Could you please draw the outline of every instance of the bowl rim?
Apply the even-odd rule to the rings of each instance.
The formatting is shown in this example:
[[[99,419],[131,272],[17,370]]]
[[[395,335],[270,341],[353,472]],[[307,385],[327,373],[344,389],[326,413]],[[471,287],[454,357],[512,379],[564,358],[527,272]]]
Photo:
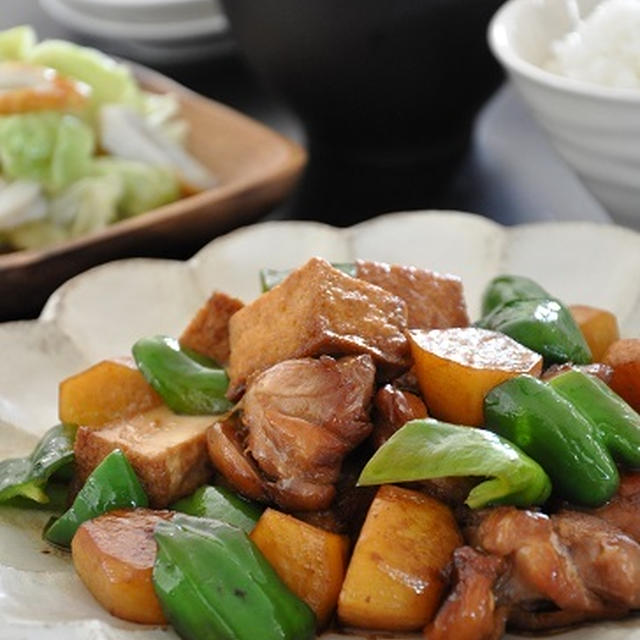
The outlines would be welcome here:
[[[636,105],[640,103],[640,89],[609,87],[556,74],[530,62],[521,57],[510,45],[506,33],[507,29],[506,25],[519,6],[531,3],[538,5],[543,4],[538,0],[507,0],[492,17],[487,30],[487,38],[490,49],[494,55],[507,71],[516,73],[537,84],[571,95],[585,97],[608,102],[622,102]]]

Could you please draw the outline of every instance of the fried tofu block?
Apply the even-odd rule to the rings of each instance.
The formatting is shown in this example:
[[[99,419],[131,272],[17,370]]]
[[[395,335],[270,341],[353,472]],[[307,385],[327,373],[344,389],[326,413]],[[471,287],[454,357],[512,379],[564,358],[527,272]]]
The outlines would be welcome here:
[[[232,315],[244,306],[243,302],[224,293],[215,291],[200,310],[196,314],[182,334],[179,341],[182,346],[191,349],[207,356],[221,364],[227,363],[229,358],[229,321]]]
[[[404,332],[407,327],[407,313],[404,301],[383,289],[342,273],[320,258],[312,258],[303,266],[292,273],[282,283],[236,313],[230,320],[230,340],[231,352],[229,366],[230,384],[228,397],[237,398],[243,390],[249,376],[284,360],[322,355],[369,354],[386,375],[406,369],[411,363],[407,339]]]
[[[61,422],[95,427],[99,427],[108,422],[137,414],[151,409],[162,404],[162,399],[152,388],[138,369],[132,358],[126,357],[101,361],[88,369],[66,379],[59,384],[59,418]]]
[[[356,274],[358,278],[380,287],[401,298],[406,302],[408,311],[408,323],[410,329],[422,329],[464,327],[470,325],[463,293],[462,281],[459,277],[410,266],[392,265],[386,263],[358,260]]]
[[[83,426],[78,431],[74,448],[78,478],[82,483],[108,453],[116,449],[122,450],[138,475],[149,498],[151,506],[155,508],[164,508],[175,500],[190,493],[209,479],[212,473],[207,450],[205,432],[213,421],[212,416],[178,416],[166,407],[159,407],[143,414],[110,423],[97,431]]]

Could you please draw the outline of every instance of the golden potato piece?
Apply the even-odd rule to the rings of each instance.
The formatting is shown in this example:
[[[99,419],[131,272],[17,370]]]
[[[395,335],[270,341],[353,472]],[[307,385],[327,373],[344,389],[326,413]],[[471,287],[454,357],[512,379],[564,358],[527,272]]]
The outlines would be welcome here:
[[[154,527],[160,520],[171,518],[171,512],[137,509],[112,511],[81,525],[70,544],[75,569],[82,581],[98,602],[111,614],[125,620],[146,624],[167,624],[152,584],[152,572],[157,550],[153,534]]]
[[[59,388],[59,418],[61,422],[93,427],[99,427],[108,422],[132,416],[146,411],[162,404],[162,399],[152,388],[137,368],[132,358],[125,357],[103,361],[82,372],[68,378],[61,382]]]
[[[244,306],[240,300],[231,297],[224,293],[215,291],[200,310],[196,314],[182,334],[179,341],[182,346],[192,349],[211,358],[221,364],[227,363],[229,358],[229,321],[232,315]]]
[[[522,374],[540,376],[542,369],[542,357],[503,334],[478,328],[468,327],[426,331],[413,330],[409,332],[411,349],[414,359],[414,367],[420,387],[431,416],[445,421],[463,425],[480,426],[483,422],[483,402],[486,395],[493,387],[510,378]]]
[[[610,345],[603,357],[603,362],[613,368],[613,373],[610,383],[611,388],[636,410],[640,413],[640,338],[619,340]]]
[[[581,331],[591,351],[594,362],[601,362],[604,355],[609,346],[614,342],[619,339],[619,330],[616,316],[612,313],[608,311],[590,306],[580,305],[572,305],[569,310]]]
[[[233,315],[230,322],[229,398],[236,398],[241,394],[249,376],[284,360],[329,355],[370,354],[383,373],[397,373],[410,366],[410,357],[408,345],[404,332],[407,327],[407,314],[405,301],[379,287],[349,276],[336,269],[323,259],[313,258],[303,266],[292,273],[281,283]]]
[[[409,631],[424,627],[433,617],[440,603],[446,583],[442,572],[451,559],[454,550],[464,544],[451,510],[437,500],[418,492],[388,485],[380,488],[370,508],[352,556],[338,601],[338,616],[342,623],[352,626],[392,631]]]
[[[320,629],[326,626],[336,605],[345,574],[349,542],[347,537],[326,531],[301,521],[291,516],[272,509],[267,509],[260,518],[250,537],[274,568],[280,577],[292,591],[309,605],[316,615]]]

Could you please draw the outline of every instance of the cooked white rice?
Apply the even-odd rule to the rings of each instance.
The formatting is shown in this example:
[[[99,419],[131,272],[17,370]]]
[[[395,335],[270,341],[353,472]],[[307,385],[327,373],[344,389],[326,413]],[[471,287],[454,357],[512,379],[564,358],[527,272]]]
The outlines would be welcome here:
[[[553,57],[547,65],[549,70],[568,77],[607,86],[622,88],[640,88],[640,0],[605,0],[584,20],[579,23],[578,28],[552,44]]]

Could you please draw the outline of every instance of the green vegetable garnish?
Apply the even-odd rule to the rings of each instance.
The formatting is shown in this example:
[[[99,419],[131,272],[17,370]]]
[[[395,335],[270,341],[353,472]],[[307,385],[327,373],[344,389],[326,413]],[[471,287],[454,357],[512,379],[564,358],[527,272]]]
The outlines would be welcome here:
[[[488,428],[513,442],[540,464],[550,476],[555,490],[559,495],[572,502],[587,506],[599,506],[613,496],[619,486],[619,477],[616,465],[604,444],[596,428],[567,400],[549,385],[533,377],[524,375],[510,379],[494,388],[486,397],[484,404],[485,423]]]
[[[631,467],[640,468],[640,415],[601,380],[574,369],[557,376],[550,380],[550,386],[573,405],[597,430],[604,445],[616,461]]]
[[[172,520],[159,522],[154,530],[158,551],[153,573],[153,583],[164,612],[180,636],[186,640],[307,640],[314,636],[315,616],[306,604],[288,589],[265,558],[242,530],[226,523],[177,514]]]
[[[39,442],[30,456],[24,458],[4,460],[0,462],[0,503],[18,497],[23,497],[39,503],[49,503],[49,498],[45,490],[48,480],[56,473],[60,473],[73,462],[74,457],[73,446],[75,438],[76,427],[68,425],[57,425],[48,431]]]
[[[209,360],[209,366],[204,366],[205,356],[191,357],[187,351],[182,349],[177,340],[164,336],[139,339],[133,347],[132,352],[138,367],[147,380],[170,408],[177,413],[192,415],[222,414],[234,406],[225,396],[229,380],[226,372],[213,361]]]
[[[264,508],[242,498],[232,491],[222,487],[214,486],[202,486],[191,495],[177,501],[170,508],[188,515],[218,520],[235,526],[249,533],[253,530]]]
[[[518,342],[542,355],[546,365],[570,361],[577,364],[585,364],[591,362],[592,357],[588,346],[569,309],[560,301],[552,297],[543,289],[527,278],[516,276],[500,276],[492,281],[485,291],[483,299],[483,309],[487,312],[475,325],[481,328],[502,332]]]
[[[448,476],[484,476],[492,478],[482,482],[472,489],[465,502],[473,509],[498,504],[512,504],[518,506],[527,506],[544,503],[550,495],[551,485],[549,478],[540,466],[514,445],[499,436],[486,430],[449,424],[432,419],[410,421],[380,447],[364,468],[358,482],[360,486],[424,480]]]
[[[125,508],[148,507],[148,499],[137,476],[122,451],[116,449],[107,455],[89,476],[69,509],[60,517],[52,521],[45,530],[45,537],[48,541],[58,545],[68,547],[77,530],[82,523],[114,509]]]

